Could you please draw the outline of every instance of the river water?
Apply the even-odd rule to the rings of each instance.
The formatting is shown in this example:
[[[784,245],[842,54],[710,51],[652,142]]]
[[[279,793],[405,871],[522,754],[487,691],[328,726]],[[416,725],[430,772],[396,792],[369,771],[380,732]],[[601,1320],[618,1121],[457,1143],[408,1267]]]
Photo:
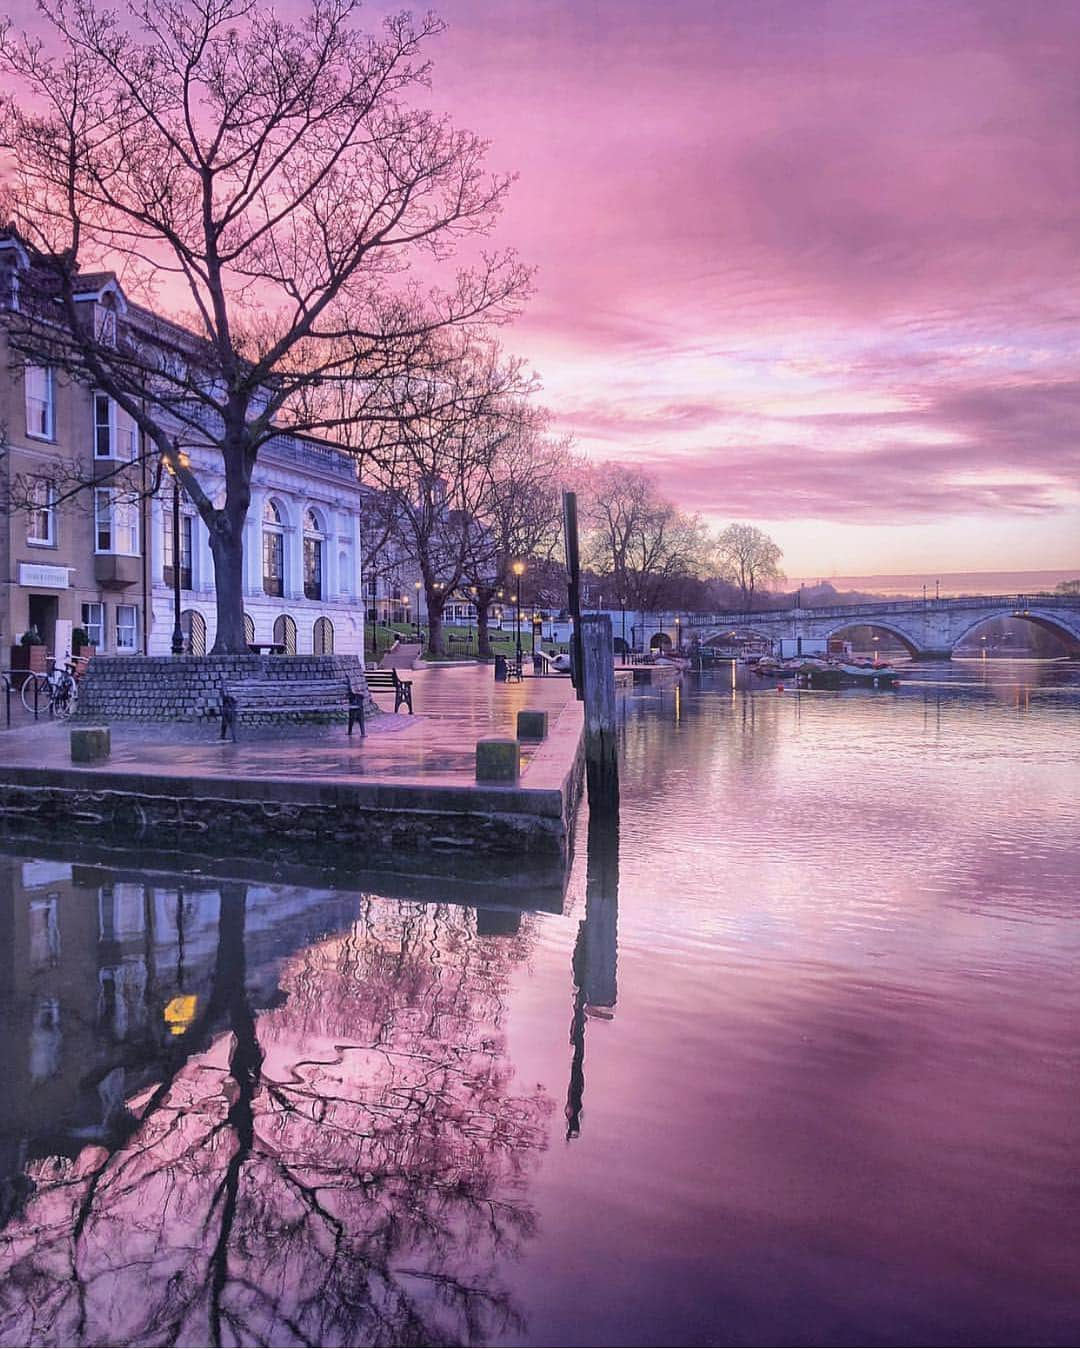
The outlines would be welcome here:
[[[253,880],[223,863],[217,875],[179,876],[146,861],[76,861],[41,847],[0,856],[0,1064],[0,1343],[1072,1344],[1080,1340],[1080,904],[1080,672],[1075,665],[990,661],[915,667],[899,691],[799,692],[733,685],[730,667],[623,699],[621,821],[583,820],[562,913],[521,911],[436,896],[421,901]]]

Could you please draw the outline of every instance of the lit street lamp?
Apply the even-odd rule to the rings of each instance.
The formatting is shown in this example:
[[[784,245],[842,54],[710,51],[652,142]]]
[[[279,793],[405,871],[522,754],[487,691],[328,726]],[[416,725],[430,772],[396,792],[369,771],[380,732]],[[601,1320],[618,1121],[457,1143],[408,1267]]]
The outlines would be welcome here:
[[[521,578],[526,566],[522,561],[514,561],[512,570],[516,578],[516,601],[515,634],[516,660],[520,668],[522,660],[522,651],[520,626],[521,614]]]
[[[422,586],[422,582],[418,579],[415,583],[416,595],[416,607],[415,611],[416,631],[417,642],[421,642],[420,617],[420,594]]]
[[[176,448],[172,457],[165,460],[165,468],[172,478],[173,487],[172,502],[172,550],[173,610],[174,624],[171,643],[171,652],[174,656],[183,655],[185,643],[181,620],[180,536],[180,486],[176,471],[177,465],[186,468],[190,461],[186,454]]]

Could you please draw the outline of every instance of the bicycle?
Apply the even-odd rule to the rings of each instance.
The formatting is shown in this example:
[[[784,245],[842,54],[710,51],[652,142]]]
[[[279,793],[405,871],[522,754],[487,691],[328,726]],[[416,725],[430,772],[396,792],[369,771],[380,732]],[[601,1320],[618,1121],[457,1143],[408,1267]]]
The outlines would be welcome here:
[[[29,674],[23,683],[20,692],[22,702],[27,711],[33,713],[40,711],[42,700],[46,701],[50,715],[65,719],[71,716],[76,709],[78,694],[79,658],[70,659],[60,668],[53,657],[48,674]]]

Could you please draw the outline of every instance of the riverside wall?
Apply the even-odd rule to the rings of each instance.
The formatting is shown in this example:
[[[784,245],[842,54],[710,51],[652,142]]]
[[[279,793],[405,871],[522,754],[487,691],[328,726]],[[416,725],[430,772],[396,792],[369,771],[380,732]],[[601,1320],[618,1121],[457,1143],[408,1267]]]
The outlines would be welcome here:
[[[348,679],[357,689],[363,682],[363,668],[358,655],[331,655],[263,656],[250,654],[221,656],[94,656],[80,682],[77,714],[79,721],[151,721],[208,722],[220,718],[222,684],[245,679],[309,680],[314,679]],[[328,714],[293,714],[326,721]]]

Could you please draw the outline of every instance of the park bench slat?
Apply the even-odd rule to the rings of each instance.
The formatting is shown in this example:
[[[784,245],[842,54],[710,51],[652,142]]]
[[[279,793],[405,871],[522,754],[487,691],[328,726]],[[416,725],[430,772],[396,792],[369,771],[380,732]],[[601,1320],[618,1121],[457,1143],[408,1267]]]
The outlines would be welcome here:
[[[407,706],[410,714],[413,714],[412,689],[412,680],[401,680],[394,668],[365,671],[365,677],[369,691],[393,691],[395,696],[395,714],[403,703]]]
[[[354,723],[359,722],[362,736],[366,734],[364,719],[364,694],[354,690],[347,679],[263,680],[252,679],[222,683],[221,739],[230,730],[234,743],[236,739],[236,720],[245,712],[290,714],[348,712],[348,734],[352,734]]]

